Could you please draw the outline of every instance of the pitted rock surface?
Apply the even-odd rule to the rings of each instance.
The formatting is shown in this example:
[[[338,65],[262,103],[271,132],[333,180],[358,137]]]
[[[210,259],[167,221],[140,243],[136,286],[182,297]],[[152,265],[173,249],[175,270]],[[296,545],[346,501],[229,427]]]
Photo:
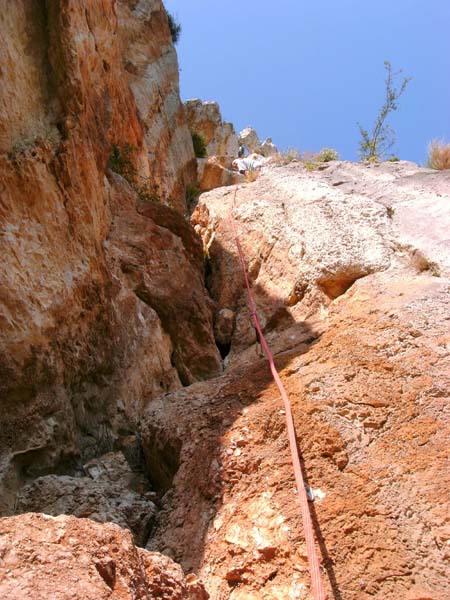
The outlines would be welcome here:
[[[307,480],[317,497],[311,508],[324,566],[324,580],[330,597],[352,600],[450,599],[450,588],[447,576],[449,556],[449,480],[447,440],[450,434],[448,391],[450,382],[449,281],[426,274],[400,277],[378,273],[358,280],[352,288],[329,306],[328,329],[314,343],[300,343],[277,355],[276,362],[293,406],[299,446]],[[219,379],[198,383],[153,402],[147,410],[142,440],[150,471],[155,463],[161,464],[155,480],[168,488],[148,548],[165,552],[187,568],[199,572],[212,598],[292,598],[311,599],[306,553],[286,435],[284,411],[266,362],[254,354],[240,365],[231,368]]]
[[[229,213],[233,212],[262,326],[291,399],[305,474],[316,495],[311,508],[329,597],[338,600],[449,600],[449,432],[450,173],[427,170],[410,163],[356,164],[336,161],[314,166],[274,158],[253,184],[219,188],[200,196],[189,224],[185,197],[195,195],[196,162],[186,114],[178,95],[178,66],[165,10],[160,0],[17,2],[2,15],[2,85],[0,89],[1,251],[0,316],[0,513],[12,514],[15,509],[71,513],[93,518],[25,514],[0,520],[0,597],[9,600],[166,599],[261,600],[311,600],[310,582],[281,405],[252,326]],[[238,148],[233,126],[222,122],[217,104],[198,102],[199,125],[215,158],[198,162],[202,190],[236,182],[229,165]],[[137,181],[147,183],[149,201],[120,167],[129,148]],[[149,553],[134,546],[131,533],[95,520],[116,522],[132,531],[136,541],[147,546],[165,555]],[[152,492],[142,473],[144,457]],[[262,145],[251,130],[246,139]],[[266,139],[266,153],[276,151]]]
[[[449,276],[450,270],[449,173],[438,173],[404,162],[373,165],[333,162],[317,171],[310,172],[300,163],[265,167],[256,182],[239,186],[235,197],[236,188],[221,188],[202,195],[191,219],[209,251],[211,267],[207,282],[212,298],[217,301],[216,316],[223,308],[236,312],[236,325],[231,341],[230,361],[255,342],[255,333],[251,326],[242,276],[229,217],[232,207],[251,282],[260,320],[269,340],[279,346],[280,332],[297,323],[320,320],[325,323],[328,306],[361,278],[373,273],[385,271],[408,274],[424,272],[437,276]]]
[[[32,513],[15,517],[0,519],[0,597],[5,600],[104,600],[113,598],[119,600],[152,600],[157,597],[166,600],[207,600],[208,596],[200,582],[192,575],[185,577],[180,567],[167,557],[137,548],[134,544],[130,533],[112,524],[99,524],[89,520],[66,516],[52,517],[47,515]]]
[[[86,518],[102,523],[110,522],[130,530],[137,545],[144,546],[149,536],[157,508],[153,502],[155,494],[151,492],[147,479],[140,474],[131,471],[122,453],[109,453],[84,465],[85,476],[74,477],[63,475],[50,475],[38,478],[21,489],[16,499],[15,508],[16,514],[28,512],[40,512],[54,516],[63,514]]]

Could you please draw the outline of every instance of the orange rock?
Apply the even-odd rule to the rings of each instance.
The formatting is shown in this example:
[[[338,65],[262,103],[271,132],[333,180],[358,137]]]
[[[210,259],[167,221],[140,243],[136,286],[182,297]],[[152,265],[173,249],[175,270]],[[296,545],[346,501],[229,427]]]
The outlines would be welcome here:
[[[118,600],[150,600],[154,598],[205,600],[209,597],[201,583],[194,577],[185,578],[181,568],[167,557],[135,547],[130,533],[113,524],[98,524],[86,519],[64,516],[54,518],[46,515],[29,513],[25,515],[0,520],[0,595],[3,600],[100,600],[113,597]]]
[[[221,361],[213,339],[211,305],[204,288],[201,246],[194,248],[192,232],[182,238],[135,211],[136,196],[122,178],[109,172],[110,184],[105,176],[112,149],[130,145],[137,179],[156,189],[162,201],[170,200],[178,230],[184,220],[186,183],[195,179],[196,163],[178,89],[178,66],[164,7],[160,0],[140,2],[135,11],[126,0],[102,3],[96,1],[39,3],[33,6],[21,0],[12,4],[2,25],[2,82],[0,100],[1,239],[0,312],[0,459],[0,514],[11,510],[17,488],[31,478],[57,470],[67,472],[80,453],[83,461],[110,450],[120,435],[134,429],[145,402],[180,385],[217,372]],[[108,248],[121,245],[123,267],[113,271]],[[153,296],[145,284],[140,298],[133,277],[144,277],[153,281]],[[196,338],[207,351],[191,353]],[[170,290],[157,289],[163,278],[170,282]],[[141,263],[151,257],[151,273]],[[168,295],[177,300],[172,308]],[[133,248],[125,241],[133,236]],[[142,260],[133,264],[133,254]],[[192,338],[196,322],[200,328]]]

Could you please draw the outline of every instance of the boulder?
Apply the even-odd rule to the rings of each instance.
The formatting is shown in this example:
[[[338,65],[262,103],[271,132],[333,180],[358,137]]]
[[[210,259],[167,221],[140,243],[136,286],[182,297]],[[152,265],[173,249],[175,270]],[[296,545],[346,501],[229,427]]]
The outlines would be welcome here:
[[[244,147],[248,153],[258,153],[260,149],[261,145],[260,141],[256,132],[252,127],[248,126],[240,132],[239,137],[239,145]]]
[[[220,187],[228,186],[245,181],[246,179],[232,169],[232,157],[211,156],[205,159],[198,159],[198,181],[200,192],[207,191]]]
[[[267,138],[261,145],[260,148],[261,154],[266,157],[270,157],[275,156],[279,154],[279,150],[278,149],[273,143],[271,138]]]
[[[236,157],[238,153],[238,139],[232,124],[224,121],[222,119],[218,103],[209,101],[203,102],[198,99],[185,101],[184,105],[187,119],[190,130],[200,135],[206,143],[208,156],[229,156]]]
[[[155,496],[150,490],[147,480],[141,475],[130,470],[122,453],[110,453],[85,464],[84,469],[87,476],[74,477],[63,475],[49,475],[38,478],[21,489],[16,499],[15,508],[16,514],[27,512],[41,512],[54,516],[64,514],[91,519],[101,523],[111,522],[131,531],[136,545],[143,546],[147,541],[156,512],[156,507],[152,500]]]
[[[66,516],[52,517],[47,515],[30,513],[25,515],[0,519],[0,597],[4,600],[104,600],[112,598],[119,600],[149,600],[156,598],[171,600],[205,600],[209,597],[201,583],[194,575],[185,576],[181,568],[168,557],[135,547],[130,533],[113,524],[99,524],[89,520]]]
[[[237,193],[234,214],[261,322],[268,338],[278,344],[283,331],[293,324],[309,319],[325,322],[324,318],[331,303],[347,291],[358,279],[379,271],[394,270],[406,273],[422,273],[445,277],[450,273],[449,243],[446,231],[450,226],[448,215],[448,174],[420,168],[410,163],[384,163],[379,166],[336,162],[322,170],[309,171],[300,163],[266,166],[256,182],[239,186]],[[226,308],[237,314],[229,361],[255,343],[255,334],[251,324],[244,285],[232,230],[229,226],[228,215],[234,201],[234,190],[218,189],[202,195],[192,216],[192,223],[208,245],[214,232],[214,239],[209,246],[211,271],[208,277],[209,290],[217,305],[216,312]]]
[[[266,157],[271,157],[279,154],[278,148],[273,143],[271,138],[268,138],[261,143],[256,131],[251,127],[247,127],[239,133],[239,145],[242,146],[246,149],[248,154],[256,153]]]

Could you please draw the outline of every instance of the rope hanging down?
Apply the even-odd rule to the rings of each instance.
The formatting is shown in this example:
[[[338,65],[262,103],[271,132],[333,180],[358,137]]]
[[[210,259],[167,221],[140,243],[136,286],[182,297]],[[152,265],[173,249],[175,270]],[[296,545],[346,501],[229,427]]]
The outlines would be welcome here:
[[[291,457],[292,461],[303,524],[309,567],[312,585],[313,600],[327,600],[321,576],[319,559],[315,545],[313,525],[309,509],[307,496],[297,445],[290,401],[282,382],[276,369],[273,356],[264,337],[257,313],[255,304],[252,294],[243,255],[242,249],[233,215],[237,191],[236,185],[233,198],[233,206],[230,212],[229,217],[247,290],[249,305],[253,323],[259,337],[259,340],[268,361],[273,378],[279,390],[284,405]]]

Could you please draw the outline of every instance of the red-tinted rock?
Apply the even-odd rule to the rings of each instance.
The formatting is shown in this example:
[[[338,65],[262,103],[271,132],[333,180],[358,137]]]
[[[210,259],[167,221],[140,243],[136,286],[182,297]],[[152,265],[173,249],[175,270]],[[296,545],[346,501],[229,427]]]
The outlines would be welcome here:
[[[86,519],[62,516],[56,518],[45,515],[30,513],[16,517],[0,519],[0,597],[4,600],[98,600],[110,598],[121,600],[150,600],[157,598],[168,600],[206,600],[208,596],[200,582],[193,576],[185,577],[180,567],[167,557],[136,548],[129,532],[111,524],[98,524]]]
[[[130,146],[137,176],[181,214],[185,211],[185,184],[195,176],[195,158],[178,91],[178,68],[165,10],[159,0],[143,0],[138,7],[129,2],[63,1],[36,3],[20,0],[11,4],[2,23],[2,85],[0,91],[1,252],[0,299],[0,513],[12,509],[16,489],[34,477],[51,472],[70,472],[78,455],[84,460],[111,450],[118,439],[134,430],[144,404],[152,397],[180,387],[179,373],[186,382],[216,372],[219,361],[213,338],[209,301],[205,298],[199,249],[175,215],[181,237],[134,210],[136,198],[124,195],[128,216],[119,216],[114,189],[105,176],[111,151]],[[155,283],[149,284],[150,270],[145,272],[145,303],[123,273],[111,271],[104,242],[109,237],[136,239],[137,235],[144,247],[125,250],[146,259],[150,256]],[[200,342],[203,349],[196,358],[190,353]],[[147,291],[158,291],[158,303]],[[163,276],[169,284],[160,290]],[[128,233],[120,227],[136,228]],[[146,271],[141,262],[136,269]]]

